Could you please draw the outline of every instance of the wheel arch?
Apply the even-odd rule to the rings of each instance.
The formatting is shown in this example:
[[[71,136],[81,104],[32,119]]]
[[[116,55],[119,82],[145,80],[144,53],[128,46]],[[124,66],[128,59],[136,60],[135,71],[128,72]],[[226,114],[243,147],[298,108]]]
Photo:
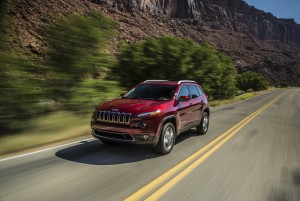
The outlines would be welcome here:
[[[170,115],[165,117],[164,117],[161,122],[158,130],[157,131],[156,137],[154,145],[156,145],[158,142],[163,128],[166,123],[170,122],[174,125],[176,136],[176,138],[178,134],[177,121],[176,116],[174,115]]]
[[[209,117],[210,115],[210,111],[209,107],[205,107],[203,110],[202,114],[205,112],[209,113],[208,114]]]
[[[177,120],[175,115],[171,115],[166,117],[165,117],[162,122],[162,127],[167,123],[169,122],[172,123],[175,129],[176,134],[177,136],[177,129],[178,131],[177,126]]]

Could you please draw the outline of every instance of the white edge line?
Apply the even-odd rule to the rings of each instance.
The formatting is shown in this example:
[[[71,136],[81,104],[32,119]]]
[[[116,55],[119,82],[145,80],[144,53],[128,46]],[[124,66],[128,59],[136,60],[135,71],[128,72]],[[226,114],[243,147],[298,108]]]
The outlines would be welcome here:
[[[84,139],[77,141],[65,144],[60,145],[53,147],[48,148],[37,151],[32,152],[24,154],[19,155],[6,158],[2,159],[0,159],[0,163],[1,162],[9,160],[18,158],[26,156],[35,154],[50,150],[66,146],[82,142],[83,141],[85,141],[94,139],[96,138],[86,138],[88,139]]]

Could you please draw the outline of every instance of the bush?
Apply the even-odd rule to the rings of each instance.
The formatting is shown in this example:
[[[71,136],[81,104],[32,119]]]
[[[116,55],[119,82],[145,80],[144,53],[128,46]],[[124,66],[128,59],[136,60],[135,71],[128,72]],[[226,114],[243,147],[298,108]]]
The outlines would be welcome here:
[[[74,90],[70,99],[68,105],[73,111],[77,111],[80,115],[80,113],[84,115],[89,114],[90,114],[97,104],[120,96],[121,92],[120,88],[118,86],[119,83],[114,81],[101,80],[93,79],[86,79],[76,88]]]
[[[255,91],[262,90],[264,90],[268,88],[268,82],[261,74],[248,71],[250,72],[245,72],[237,76],[237,85],[239,89],[247,91],[247,90],[251,89]]]
[[[239,89],[236,93],[237,96],[241,95],[245,93],[245,91],[240,90]]]
[[[253,89],[249,89],[245,92],[250,93],[255,91]]]
[[[79,88],[86,77],[93,72],[106,73],[107,69],[111,66],[113,62],[111,57],[107,52],[107,46],[110,39],[114,36],[116,24],[115,22],[97,13],[91,13],[90,16],[72,15],[67,16],[59,20],[55,23],[47,27],[49,46],[47,53],[47,58],[46,67],[48,75],[48,79],[45,83],[45,86],[48,91],[49,98],[63,104],[63,106],[69,107],[70,100],[73,96],[73,91],[80,90]],[[75,109],[80,109],[80,107]]]
[[[281,81],[278,85],[279,86],[277,87],[286,88],[290,85],[285,81]]]
[[[231,61],[228,57],[217,51],[209,44],[198,45],[190,40],[168,36],[157,38],[148,38],[147,40],[133,44],[126,44],[122,46],[117,57],[117,64],[114,70],[115,74],[119,76],[122,85],[126,87],[130,87],[142,81],[149,79],[159,79],[176,80],[191,79],[196,81],[202,85],[211,99],[227,98],[235,95],[236,89],[236,85],[234,77],[235,72],[235,68]]]
[[[93,72],[100,72],[105,74],[108,68],[113,64],[111,56],[107,52],[107,48],[108,42],[114,34],[116,23],[113,21],[104,17],[100,14],[92,13],[88,16],[73,15],[65,16],[54,23],[45,27],[48,37],[48,48],[46,56],[46,61],[41,62],[46,73],[43,79],[36,75],[36,71],[37,65],[24,55],[22,54],[22,50],[16,48],[10,48],[13,40],[12,37],[11,25],[13,21],[7,14],[7,6],[4,1],[0,1],[0,61],[1,65],[0,74],[1,78],[0,83],[0,108],[1,112],[0,117],[0,129],[1,135],[6,134],[12,134],[29,129],[35,126],[35,120],[49,112],[59,109],[65,110],[68,109],[75,112],[83,113],[89,111],[100,102],[109,98],[117,97],[119,94],[119,89],[114,89],[117,85],[115,82],[91,79],[85,79]]]
[[[0,62],[1,66],[0,71],[0,112],[0,136],[11,132],[15,133],[21,130],[29,127],[29,120],[42,112],[41,108],[37,104],[43,96],[40,88],[38,85],[38,81],[32,73],[34,70],[34,65],[27,57],[19,53],[16,48],[10,48],[12,40],[11,33],[12,33],[11,28],[12,21],[7,14],[7,6],[6,1],[0,1]]]

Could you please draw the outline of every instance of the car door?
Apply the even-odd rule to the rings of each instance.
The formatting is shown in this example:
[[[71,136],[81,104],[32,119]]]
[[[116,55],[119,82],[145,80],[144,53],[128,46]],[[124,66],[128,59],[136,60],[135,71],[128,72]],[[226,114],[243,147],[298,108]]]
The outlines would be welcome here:
[[[181,101],[178,99],[182,96],[186,96],[190,97],[189,91],[187,85],[182,85],[179,90],[177,98],[178,115],[179,125],[178,125],[180,130],[182,131],[185,128],[192,124],[194,120],[193,113],[193,109],[192,109],[190,100],[182,101]]]
[[[194,85],[188,85],[189,92],[191,97],[190,103],[193,114],[193,123],[195,124],[200,123],[203,107],[203,105],[201,101],[201,98],[196,86]]]

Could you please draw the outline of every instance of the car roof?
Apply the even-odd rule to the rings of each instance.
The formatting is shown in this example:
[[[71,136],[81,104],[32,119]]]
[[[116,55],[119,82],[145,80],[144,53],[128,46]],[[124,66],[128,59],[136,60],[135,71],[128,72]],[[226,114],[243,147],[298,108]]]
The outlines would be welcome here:
[[[147,80],[142,83],[144,84],[154,84],[169,85],[179,85],[183,83],[198,84],[194,81],[188,80],[175,81],[161,80]]]

